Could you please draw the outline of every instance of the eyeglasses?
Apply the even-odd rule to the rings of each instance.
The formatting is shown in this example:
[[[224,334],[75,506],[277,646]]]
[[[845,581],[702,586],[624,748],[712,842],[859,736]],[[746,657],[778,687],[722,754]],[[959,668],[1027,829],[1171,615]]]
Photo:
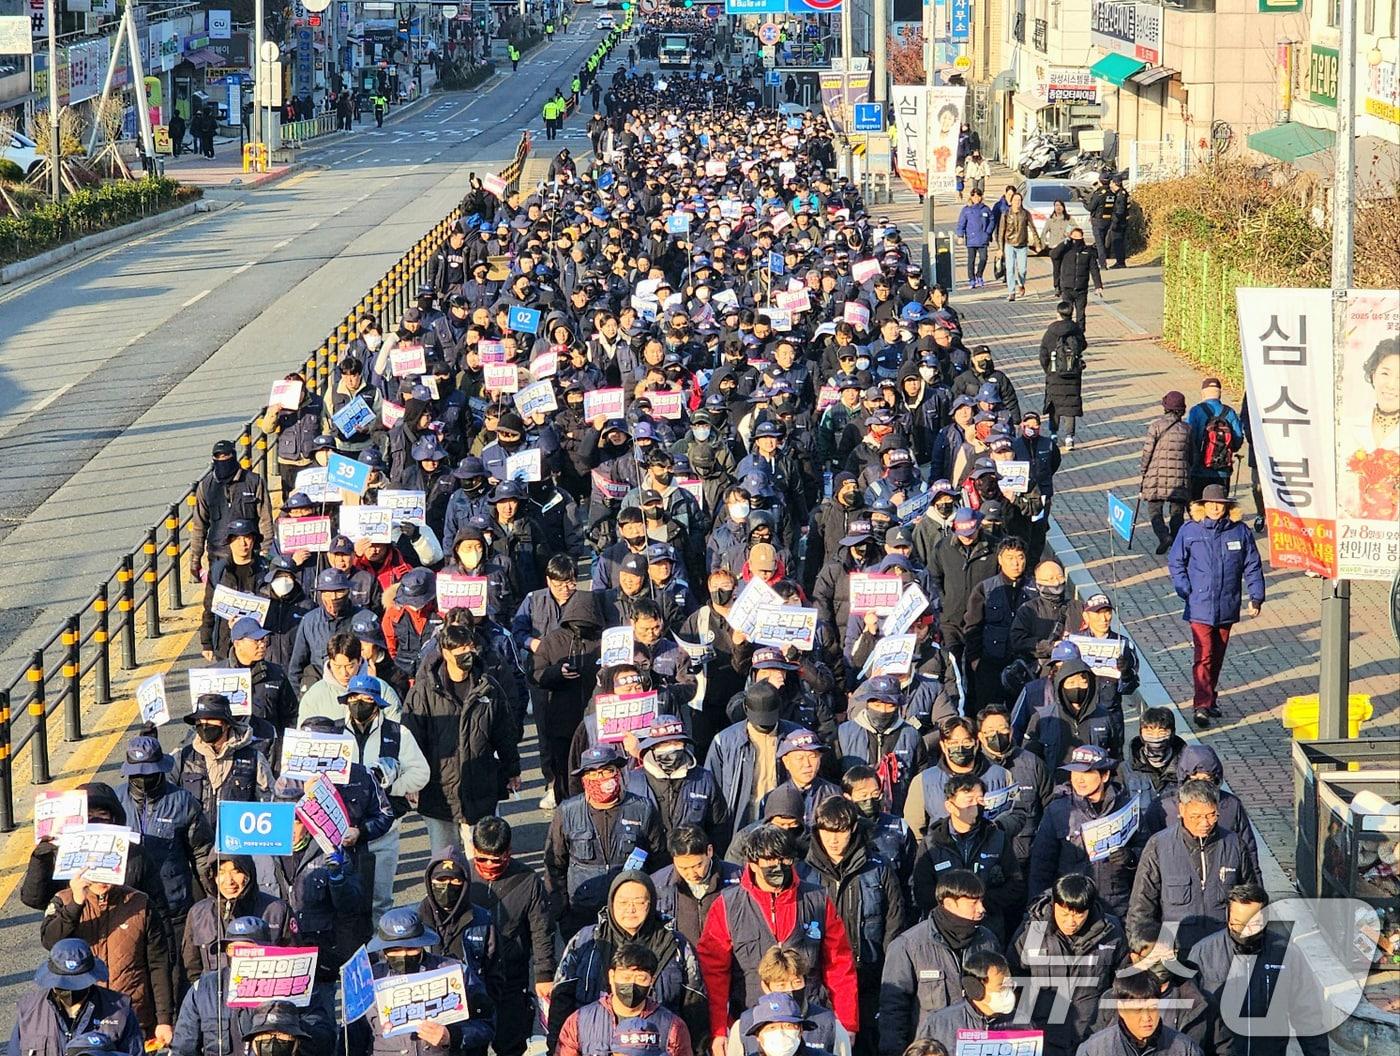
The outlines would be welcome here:
[[[651,904],[651,899],[644,897],[640,898],[628,899],[615,899],[614,903],[618,908],[637,909],[648,909]]]

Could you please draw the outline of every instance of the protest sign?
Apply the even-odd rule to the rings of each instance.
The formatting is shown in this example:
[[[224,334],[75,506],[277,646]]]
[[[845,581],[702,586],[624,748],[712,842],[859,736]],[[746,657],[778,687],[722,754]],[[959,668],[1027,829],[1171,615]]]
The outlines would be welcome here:
[[[244,802],[222,799],[218,804],[217,831],[219,852],[223,854],[246,854],[289,855],[293,853],[293,827],[295,804],[279,802]]]
[[[761,607],[756,613],[753,632],[750,637],[757,644],[781,647],[793,644],[799,651],[808,651],[814,647],[818,616],[818,609],[782,605]]]
[[[761,309],[762,315],[766,317],[772,329],[777,332],[784,333],[791,331],[792,327],[792,321],[791,312],[775,307]]]
[[[622,418],[625,412],[625,396],[623,388],[606,388],[584,392],[584,417],[591,422],[595,418],[601,417],[605,419]]]
[[[483,340],[478,343],[477,348],[481,364],[486,365],[500,365],[508,362],[508,356],[504,341],[498,340]]]
[[[271,599],[238,591],[223,584],[216,584],[210,602],[210,610],[214,616],[227,620],[235,620],[243,616],[254,616],[261,627],[264,623],[271,603]]]
[[[291,947],[245,946],[230,955],[226,1005],[230,1008],[254,1008],[271,1001],[286,1001],[298,1007],[307,1007],[311,1000],[318,954],[318,947]]]
[[[353,1023],[373,1008],[375,1003],[373,972],[366,947],[362,944],[340,969],[343,1021],[347,1024]]]
[[[394,523],[413,523],[421,526],[425,524],[426,504],[426,495],[422,490],[381,489],[378,496],[378,506],[392,510]]]
[[[303,393],[303,384],[300,380],[290,379],[283,379],[272,383],[268,404],[269,410],[273,409],[294,410],[298,408],[301,402]]]
[[[405,409],[402,405],[385,400],[381,404],[381,421],[386,429],[392,429],[403,417]]]
[[[705,162],[705,175],[709,177],[722,177],[726,175],[727,167],[724,161],[711,159]],[[721,215],[724,216],[723,207],[726,203],[721,201]]]
[[[349,781],[350,769],[356,754],[356,741],[351,733],[335,734],[288,729],[283,736],[280,776],[295,780],[307,781],[317,775],[326,775],[333,783],[344,784]]]
[[[348,439],[354,438],[357,434],[368,433],[375,420],[374,413],[362,396],[357,395],[332,415],[333,423],[342,436]]]
[[[726,619],[733,628],[751,636],[759,610],[765,607],[780,607],[783,603],[783,599],[771,586],[761,579],[751,579],[746,585],[735,600]]]
[[[395,510],[386,506],[347,505],[342,507],[340,514],[340,532],[352,540],[374,543],[392,543],[394,539]]]
[[[290,555],[300,551],[322,553],[328,550],[333,536],[331,516],[325,515],[308,517],[281,517],[276,524],[278,549],[283,555]]]
[[[628,732],[635,733],[650,726],[658,711],[658,698],[655,692],[628,694],[611,694],[599,695],[596,699],[596,715],[599,741],[603,743],[620,743]]]
[[[389,976],[374,981],[374,999],[383,1037],[392,1037],[414,1033],[424,1021],[431,1020],[444,1025],[469,1019],[470,1015],[461,964],[454,965],[408,975]]]
[[[591,474],[591,480],[593,485],[598,491],[602,498],[609,501],[618,502],[625,498],[631,488],[630,484],[625,481],[613,481],[598,469],[592,469]]]
[[[704,494],[704,482],[697,478],[675,478],[674,482],[677,487],[687,492],[701,509],[706,509],[706,504]]]
[[[358,496],[363,494],[368,486],[370,467],[365,464],[333,452],[329,455],[326,467],[326,480],[328,485]]]
[[[192,706],[197,706],[199,696],[209,693],[222,695],[228,698],[233,716],[246,716],[251,714],[252,679],[250,670],[245,668],[191,668],[189,672],[189,693]]]
[[[1121,673],[1120,661],[1124,647],[1124,638],[1098,638],[1088,635],[1070,635],[1067,639],[1078,648],[1083,662],[1090,667],[1094,674],[1116,679]]]
[[[1112,852],[1126,845],[1136,833],[1139,827],[1141,798],[1134,794],[1125,806],[1104,817],[1085,823],[1081,826],[1080,833],[1084,848],[1091,862],[1101,861],[1109,857]]]
[[[519,378],[517,365],[509,363],[488,363],[483,365],[483,387],[489,392],[502,394],[515,393],[519,388]]]
[[[988,821],[993,820],[1008,809],[1013,803],[1019,791],[1019,785],[1009,785],[1002,788],[989,790],[984,793],[982,805],[983,809],[983,815]]]
[[[303,796],[296,804],[296,815],[327,855],[333,853],[342,846],[345,834],[350,826],[347,809],[343,800],[331,781],[322,776],[316,776],[306,783]]]
[[[886,618],[881,629],[882,635],[903,635],[923,613],[927,609],[929,602],[921,588],[916,583],[910,583],[904,590],[895,606]]]
[[[714,294],[713,301],[717,304],[723,307],[737,309],[739,306],[737,295],[733,290],[725,289]]]
[[[771,214],[770,220],[775,234],[779,234],[787,227],[793,223],[792,215],[784,210],[778,210]]]
[[[861,672],[862,677],[878,677],[884,675],[906,675],[910,671],[917,638],[911,634],[901,634],[880,637]]]
[[[529,368],[532,379],[542,380],[556,376],[558,369],[559,357],[558,346],[554,346],[536,355],[531,359]]]
[[[45,838],[57,838],[62,832],[87,824],[87,791],[82,789],[66,791],[39,791],[35,793],[33,819],[35,845]]]
[[[1029,461],[996,461],[1001,490],[1008,496],[1017,496],[1025,493],[1029,486]]]
[[[630,624],[618,627],[606,628],[602,634],[600,658],[600,667],[604,668],[633,663],[634,655],[634,639],[633,630]]]
[[[668,234],[685,234],[690,231],[691,223],[691,217],[688,212],[678,211],[667,217],[665,227]]]
[[[862,285],[875,277],[881,270],[880,263],[874,259],[864,259],[851,264],[851,275],[855,282]]]
[[[644,397],[650,402],[652,410],[654,416],[671,420],[680,419],[684,412],[684,400],[685,394],[681,391],[660,390],[645,393]]]
[[[499,175],[489,173],[481,175],[482,188],[499,199],[503,199],[507,196],[508,184],[506,180]]]
[[[934,492],[926,490],[920,493],[910,497],[899,503],[896,509],[896,516],[901,524],[909,524],[916,520],[928,510],[932,502]]]
[[[426,370],[426,357],[421,342],[400,343],[390,351],[391,373],[397,377],[409,377],[423,374]]]
[[[506,480],[537,482],[542,479],[542,454],[539,448],[531,448],[508,455],[504,470]]]
[[[546,414],[557,410],[557,402],[552,382],[545,380],[532,383],[514,394],[513,401],[522,418],[528,420],[531,416]]]
[[[827,407],[833,405],[839,401],[839,389],[834,385],[827,384],[822,386],[818,393],[817,400],[817,411],[821,412]]]
[[[984,1031],[968,1029],[958,1029],[954,1056],[1043,1056],[1043,1032],[1038,1030],[1012,1030]]]
[[[431,399],[436,400],[440,398],[438,386],[438,380],[436,376],[432,374],[425,374],[418,377],[418,383],[428,389]]]
[[[868,612],[883,616],[889,614],[897,605],[905,588],[900,576],[896,574],[862,573],[852,573],[849,577],[849,591],[850,613],[862,616]]]
[[[313,466],[299,471],[294,481],[294,491],[303,493],[313,502],[318,504],[339,503],[344,499],[340,488],[330,486],[327,481],[327,471],[325,466]]]
[[[858,330],[864,330],[868,329],[870,314],[869,306],[853,301],[848,301],[844,303],[842,320]]]
[[[443,571],[436,574],[436,593],[439,612],[455,608],[463,608],[476,615],[483,616],[487,613],[489,582],[486,576],[473,576]]]
[[[777,293],[774,298],[777,307],[792,313],[800,313],[810,310],[810,298],[808,293],[804,288],[796,291],[785,291]]]
[[[142,681],[137,688],[136,697],[142,722],[159,726],[168,723],[171,719],[163,674],[157,673]]]
[[[541,312],[537,309],[516,305],[509,308],[507,324],[509,330],[521,333],[537,334],[541,319]]]
[[[58,836],[52,879],[57,880],[69,880],[82,873],[86,880],[97,883],[124,884],[130,844],[141,840],[138,834],[124,826],[99,824],[86,824],[70,827]]]

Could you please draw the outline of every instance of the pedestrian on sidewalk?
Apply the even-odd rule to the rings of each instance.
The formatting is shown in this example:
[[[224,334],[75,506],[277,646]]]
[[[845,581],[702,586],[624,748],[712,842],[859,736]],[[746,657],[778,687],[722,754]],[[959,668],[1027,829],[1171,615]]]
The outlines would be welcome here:
[[[1073,320],[1074,308],[1069,302],[1061,301],[1057,307],[1058,318],[1045,331],[1039,347],[1039,361],[1045,375],[1044,410],[1050,421],[1052,435],[1057,439],[1062,450],[1072,450],[1075,444],[1076,419],[1082,415],[1082,379],[1087,341],[1080,324]]]
[[[1184,421],[1186,406],[1184,394],[1173,389],[1162,398],[1163,413],[1149,424],[1140,464],[1140,498],[1148,503],[1150,522],[1158,540],[1157,555],[1165,554],[1171,547],[1182,525],[1191,489],[1191,433]],[[1170,508],[1170,521],[1164,520],[1164,510]]]
[[[1201,384],[1201,401],[1191,408],[1186,420],[1191,432],[1193,456],[1192,467],[1192,498],[1199,498],[1208,485],[1220,485],[1232,490],[1232,476],[1236,454],[1243,445],[1245,430],[1238,413],[1222,400],[1222,386],[1219,377],[1206,377]]]
[[[1075,227],[1070,230],[1070,237],[1051,253],[1053,284],[1059,292],[1059,298],[1073,306],[1075,320],[1081,329],[1085,329],[1087,300],[1091,281],[1099,295],[1104,290],[1098,257],[1093,247],[1085,243],[1082,228]]]
[[[183,152],[184,139],[186,132],[186,123],[184,117],[177,111],[172,116],[167,126],[172,148],[172,156],[178,158]]]
[[[1073,222],[1067,212],[1067,208],[1063,199],[1056,199],[1052,206],[1052,211],[1040,229],[1042,244],[1047,251],[1051,252],[1067,239]]]
[[[983,276],[987,261],[987,250],[995,230],[995,219],[990,208],[984,204],[981,189],[974,187],[969,196],[969,203],[960,210],[956,230],[958,244],[967,247],[967,278],[970,287],[976,289],[986,285]]]
[[[963,165],[964,182],[970,196],[974,191],[980,195],[984,194],[986,181],[990,174],[990,166],[982,156],[979,150],[973,150]]]
[[[1243,595],[1248,596],[1247,616],[1258,615],[1266,598],[1262,564],[1251,530],[1241,522],[1238,505],[1229,498],[1225,486],[1213,483],[1204,490],[1201,502],[1191,504],[1191,519],[1179,532],[1168,556],[1168,568],[1177,594],[1185,601],[1184,619],[1189,623],[1193,642],[1194,719],[1197,727],[1208,727],[1210,718],[1219,718],[1217,686],[1232,626],[1240,620]]]
[[[997,231],[998,243],[1005,261],[1005,272],[1008,291],[1008,301],[1014,302],[1018,295],[1024,298],[1030,246],[1034,246],[1038,253],[1043,245],[1032,216],[1024,207],[1022,194],[1013,192],[1006,210],[1001,213]]]

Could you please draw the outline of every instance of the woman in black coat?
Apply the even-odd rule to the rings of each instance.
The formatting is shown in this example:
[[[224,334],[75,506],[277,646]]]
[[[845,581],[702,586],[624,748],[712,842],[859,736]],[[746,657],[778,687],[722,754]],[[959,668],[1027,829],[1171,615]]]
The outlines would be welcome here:
[[[571,742],[597,684],[603,624],[594,592],[579,590],[565,604],[561,612],[561,625],[543,636],[533,656],[532,681],[546,692],[539,718],[541,765],[546,780],[551,782],[549,797],[561,804],[568,796],[568,761]]]

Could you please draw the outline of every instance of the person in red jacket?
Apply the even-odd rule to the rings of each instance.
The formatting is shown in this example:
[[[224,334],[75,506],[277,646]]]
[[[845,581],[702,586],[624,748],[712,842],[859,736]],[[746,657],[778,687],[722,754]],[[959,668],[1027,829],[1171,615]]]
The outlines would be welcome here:
[[[715,1041],[715,1056],[722,1056],[731,1024],[762,997],[757,969],[759,959],[775,944],[802,950],[810,970],[806,981],[809,993],[826,992],[839,1021],[853,1037],[859,1027],[857,1003],[858,986],[852,948],[839,912],[820,884],[799,880],[794,872],[796,852],[788,831],[766,823],[750,832],[743,854],[747,863],[739,884],[725,889],[708,914],[697,951],[710,1006],[711,1036]]]

